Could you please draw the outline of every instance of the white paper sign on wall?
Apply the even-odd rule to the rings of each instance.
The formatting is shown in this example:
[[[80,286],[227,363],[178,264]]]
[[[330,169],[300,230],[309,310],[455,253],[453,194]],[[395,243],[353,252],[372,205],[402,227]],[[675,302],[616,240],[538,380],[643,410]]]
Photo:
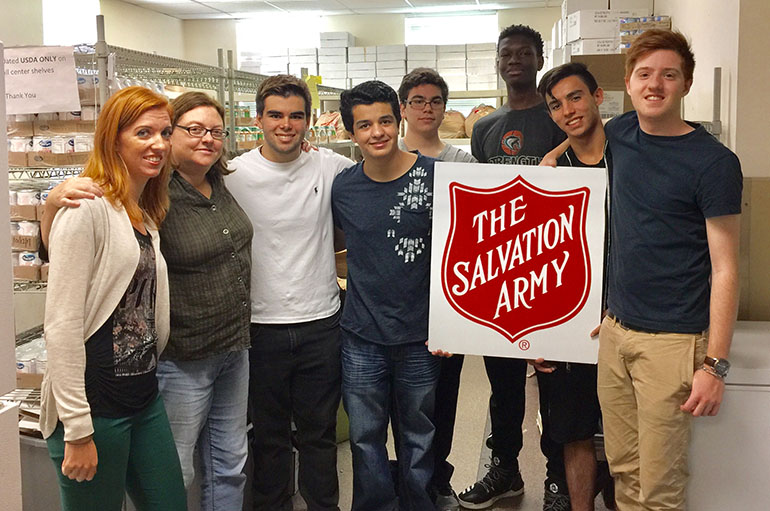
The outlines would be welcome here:
[[[531,359],[542,357],[547,360],[596,363],[598,342],[588,334],[599,323],[601,310],[605,219],[606,168],[592,168],[446,163],[436,163],[434,187],[429,334],[430,350]]]
[[[80,110],[73,48],[69,46],[43,46],[29,47],[5,48],[4,62],[6,114],[16,114],[41,113]]]

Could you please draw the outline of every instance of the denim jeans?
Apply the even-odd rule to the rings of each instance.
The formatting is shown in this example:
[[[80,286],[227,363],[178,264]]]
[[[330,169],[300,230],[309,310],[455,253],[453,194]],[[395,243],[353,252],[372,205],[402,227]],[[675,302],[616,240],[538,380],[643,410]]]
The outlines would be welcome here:
[[[189,488],[194,478],[193,452],[196,446],[199,452],[201,472],[201,511],[228,511],[241,508],[246,477],[243,472],[247,456],[246,431],[247,427],[248,369],[248,354],[246,350],[240,350],[193,361],[160,360],[157,370],[159,389],[164,400],[183,472],[185,487]]]
[[[292,419],[297,427],[296,441],[299,454],[299,489],[308,506],[308,511],[338,511],[339,492],[337,471],[336,420],[340,399],[340,377],[339,312],[327,318],[295,324],[252,324],[252,346],[250,350],[250,365],[249,413],[253,424],[252,455],[254,460],[252,486],[255,511],[291,511],[292,447]]]
[[[432,444],[435,430],[432,422],[434,409],[435,393],[440,368],[439,359],[430,354],[423,342],[390,346],[371,343],[342,331],[343,401],[350,420],[350,439],[353,469],[353,511],[421,511],[434,509],[428,490],[433,470]],[[398,424],[398,496],[396,494],[389,466],[386,444],[388,420],[392,414]]]

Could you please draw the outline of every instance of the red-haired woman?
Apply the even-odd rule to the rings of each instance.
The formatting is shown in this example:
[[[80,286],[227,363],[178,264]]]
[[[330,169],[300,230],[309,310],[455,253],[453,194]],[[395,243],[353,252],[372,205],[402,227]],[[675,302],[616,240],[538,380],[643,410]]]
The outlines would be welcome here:
[[[93,150],[83,174],[103,188],[103,197],[83,202],[79,208],[63,208],[56,214],[49,238],[50,269],[45,318],[45,335],[50,359],[42,389],[41,429],[58,472],[64,510],[120,510],[126,490],[139,510],[177,511],[186,509],[186,499],[178,457],[155,376],[158,357],[169,336],[168,278],[165,262],[161,254],[157,229],[167,212],[171,123],[172,111],[166,99],[142,87],[130,87],[115,94],[103,107],[97,123]]]

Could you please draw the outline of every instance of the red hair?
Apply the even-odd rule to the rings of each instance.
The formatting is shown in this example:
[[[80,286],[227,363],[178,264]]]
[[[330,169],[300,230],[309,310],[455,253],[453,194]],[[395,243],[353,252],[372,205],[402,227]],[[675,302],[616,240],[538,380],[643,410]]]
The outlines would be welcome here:
[[[143,87],[133,86],[121,90],[112,96],[103,106],[97,121],[94,138],[94,147],[87,162],[82,176],[91,178],[103,188],[106,198],[114,205],[123,207],[133,222],[141,222],[148,217],[157,228],[164,218],[169,207],[168,185],[171,169],[168,159],[157,177],[149,179],[139,199],[138,204],[131,199],[128,170],[117,152],[119,134],[133,123],[143,114],[149,110],[158,108],[169,114],[169,121],[173,115],[172,108],[166,98]]]
[[[685,80],[692,80],[695,63],[694,55],[689,43],[683,34],[677,31],[655,29],[651,29],[643,32],[632,44],[626,55],[625,70],[625,79],[630,78],[634,68],[639,59],[654,51],[661,50],[671,50],[677,53],[682,59],[682,72]]]

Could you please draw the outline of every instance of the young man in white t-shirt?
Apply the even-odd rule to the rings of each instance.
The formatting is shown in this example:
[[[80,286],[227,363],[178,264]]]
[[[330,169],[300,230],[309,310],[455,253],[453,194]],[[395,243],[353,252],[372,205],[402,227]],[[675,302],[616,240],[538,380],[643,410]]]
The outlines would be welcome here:
[[[303,152],[302,143],[310,122],[311,97],[306,84],[292,75],[278,75],[263,81],[257,94],[257,123],[264,130],[265,143],[260,147],[232,160],[229,166],[234,172],[225,178],[228,188],[251,220],[254,230],[252,249],[250,383],[249,410],[253,425],[252,454],[254,461],[252,489],[255,510],[288,511],[292,510],[291,497],[292,419],[297,429],[296,437],[300,463],[299,488],[310,510],[338,510],[338,484],[336,462],[336,415],[340,399],[339,290],[336,283],[331,208],[331,187],[335,176],[354,162],[327,149]]]

